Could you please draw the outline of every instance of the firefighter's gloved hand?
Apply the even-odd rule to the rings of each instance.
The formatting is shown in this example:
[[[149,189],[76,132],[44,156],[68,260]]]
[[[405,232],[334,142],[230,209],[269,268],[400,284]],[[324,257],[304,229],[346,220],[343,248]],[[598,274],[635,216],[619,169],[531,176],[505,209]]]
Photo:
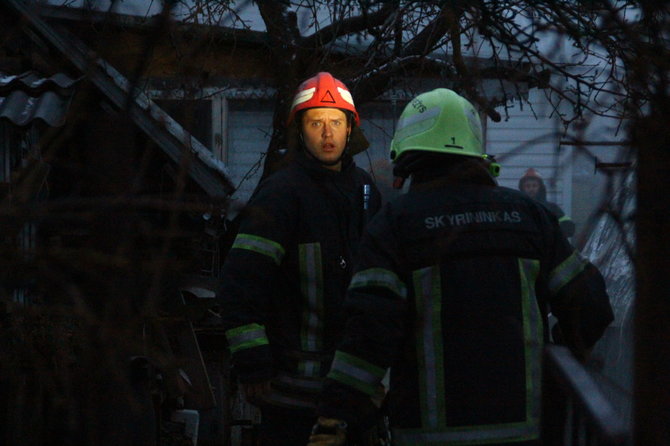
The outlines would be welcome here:
[[[309,442],[307,446],[344,446],[346,439],[347,425],[344,421],[336,419],[321,417],[319,417],[312,430],[312,433],[309,438]]]

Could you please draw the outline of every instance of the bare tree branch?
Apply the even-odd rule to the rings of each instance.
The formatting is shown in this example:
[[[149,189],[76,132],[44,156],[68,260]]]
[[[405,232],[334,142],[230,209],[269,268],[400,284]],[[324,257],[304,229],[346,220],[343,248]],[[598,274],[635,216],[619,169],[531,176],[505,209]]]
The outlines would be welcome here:
[[[448,31],[449,27],[449,20],[447,16],[451,11],[451,7],[444,5],[435,18],[418,34],[409,42],[401,52],[401,56],[420,55],[426,55],[433,51],[437,44]]]
[[[309,36],[302,39],[302,46],[306,48],[314,48],[333,41],[340,37],[347,35],[362,33],[379,26],[383,25],[386,21],[393,13],[396,8],[395,2],[388,2],[383,4],[381,8],[375,12],[369,15],[365,9],[360,15],[345,19],[327,26]]]

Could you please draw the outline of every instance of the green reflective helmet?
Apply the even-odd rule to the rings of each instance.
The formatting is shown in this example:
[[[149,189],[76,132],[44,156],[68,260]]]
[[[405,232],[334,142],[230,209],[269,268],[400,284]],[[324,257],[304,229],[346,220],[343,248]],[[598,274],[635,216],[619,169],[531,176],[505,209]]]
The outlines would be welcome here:
[[[478,112],[470,102],[450,89],[440,88],[418,95],[405,107],[401,115],[391,144],[390,157],[395,162],[405,153],[411,151],[420,151],[478,157],[484,157],[483,148],[482,127]]]

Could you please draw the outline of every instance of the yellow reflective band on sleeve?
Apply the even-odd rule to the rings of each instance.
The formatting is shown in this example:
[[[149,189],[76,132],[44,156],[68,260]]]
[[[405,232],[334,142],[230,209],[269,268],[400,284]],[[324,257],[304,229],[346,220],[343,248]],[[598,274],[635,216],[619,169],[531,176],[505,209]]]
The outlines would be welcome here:
[[[568,257],[559,265],[550,272],[549,277],[548,285],[550,293],[556,295],[560,290],[580,273],[584,270],[588,262],[575,250],[572,254]]]
[[[241,233],[237,235],[231,249],[246,249],[269,257],[278,265],[280,264],[285,252],[285,250],[282,245],[269,239],[250,234]]]
[[[238,351],[255,347],[269,344],[264,327],[256,323],[253,323],[227,330],[225,333],[229,346],[231,352],[234,353]]]
[[[403,299],[407,299],[407,288],[401,279],[393,272],[389,270],[381,268],[372,268],[358,272],[354,275],[349,286],[349,289],[369,287],[382,287],[388,289]]]
[[[571,218],[569,216],[565,215],[563,216],[558,219],[559,223],[566,221],[571,221]]]
[[[377,366],[355,356],[337,350],[327,378],[333,379],[367,394],[372,396],[376,393],[378,386],[385,374],[385,369]]]

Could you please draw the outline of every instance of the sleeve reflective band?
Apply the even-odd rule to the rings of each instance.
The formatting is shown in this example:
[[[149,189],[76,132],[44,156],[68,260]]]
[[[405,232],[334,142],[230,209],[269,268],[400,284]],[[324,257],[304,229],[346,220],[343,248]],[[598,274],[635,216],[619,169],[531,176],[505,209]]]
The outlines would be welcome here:
[[[278,243],[262,237],[249,234],[240,233],[237,236],[231,248],[232,249],[245,249],[265,255],[269,257],[278,265],[280,264],[285,252],[284,248]]]
[[[357,273],[353,276],[349,289],[367,287],[383,287],[388,289],[400,297],[406,300],[407,294],[407,289],[405,285],[395,273],[389,270],[381,268],[371,268]]]
[[[355,356],[340,351],[336,351],[334,359],[330,371],[327,377],[354,388],[369,395],[375,395],[379,384],[383,378],[385,373],[385,369],[381,368]]]
[[[225,334],[229,344],[229,347],[232,353],[246,349],[269,344],[269,342],[266,336],[265,329],[263,326],[256,323],[250,324],[234,328],[226,331]]]
[[[554,295],[558,293],[562,287],[568,283],[580,273],[582,272],[587,264],[587,262],[577,251],[573,251],[573,253],[568,257],[549,274],[549,291]]]
[[[571,218],[569,216],[565,215],[561,217],[560,217],[558,221],[560,222],[558,223],[566,221],[571,221]]]

